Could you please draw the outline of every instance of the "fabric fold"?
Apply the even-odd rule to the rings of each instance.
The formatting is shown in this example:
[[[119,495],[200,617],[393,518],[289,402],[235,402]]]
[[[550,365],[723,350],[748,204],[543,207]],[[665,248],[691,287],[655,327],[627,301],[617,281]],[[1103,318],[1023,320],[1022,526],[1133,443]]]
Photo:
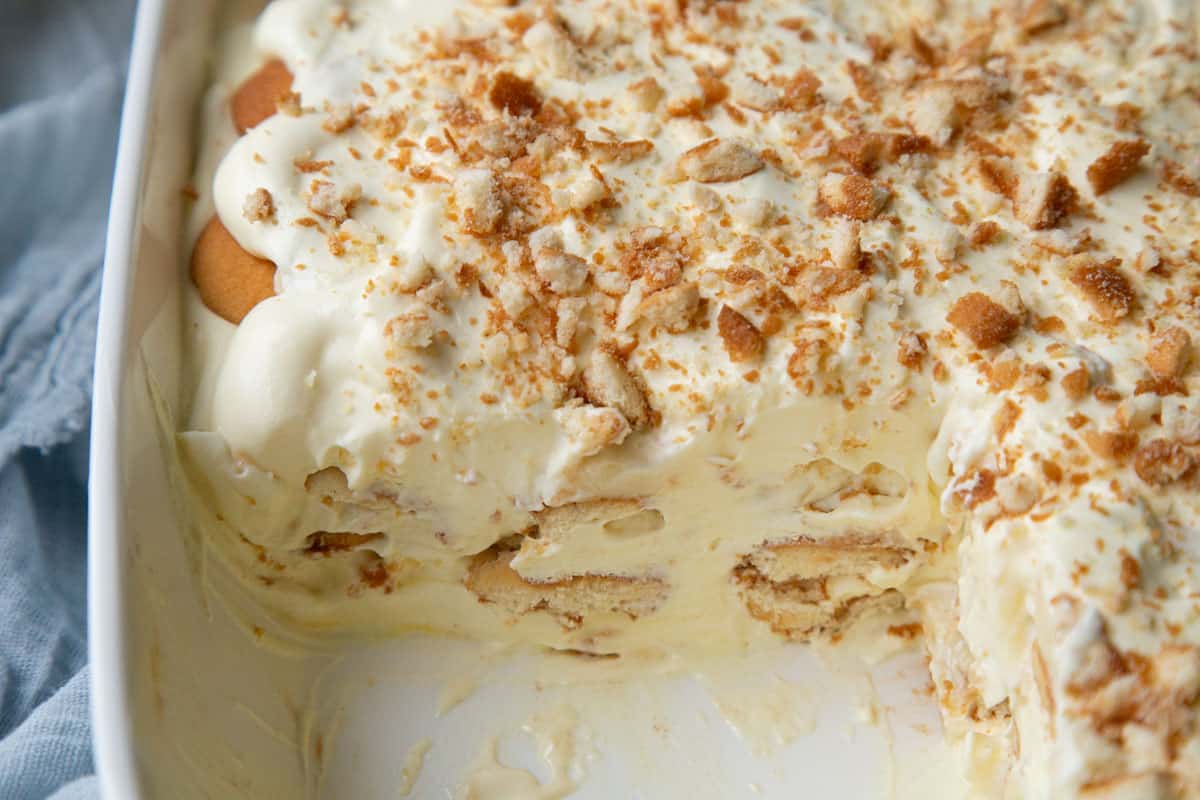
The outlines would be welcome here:
[[[97,306],[118,126],[134,7],[133,0],[92,3],[81,0],[17,0],[6,4],[0,28],[0,150],[6,162],[0,186],[0,566],[0,797],[80,799],[99,796],[92,763],[86,632],[86,549],[87,427],[91,396]]]

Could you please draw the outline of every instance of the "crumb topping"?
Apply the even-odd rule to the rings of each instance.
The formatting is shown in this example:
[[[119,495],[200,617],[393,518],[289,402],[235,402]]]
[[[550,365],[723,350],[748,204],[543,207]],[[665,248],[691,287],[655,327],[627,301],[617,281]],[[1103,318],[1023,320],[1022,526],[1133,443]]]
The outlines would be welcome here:
[[[1191,336],[1185,328],[1177,325],[1166,329],[1155,335],[1146,356],[1146,364],[1159,379],[1177,379],[1182,377],[1190,364],[1191,358]]]
[[[272,196],[267,189],[260,187],[247,195],[243,208],[243,216],[252,222],[273,222],[275,217],[275,209]]]
[[[1103,195],[1129,178],[1138,170],[1142,158],[1149,153],[1150,147],[1144,140],[1117,141],[1107,151],[1088,166],[1086,174],[1095,195]]]
[[[1097,318],[1104,322],[1115,322],[1127,316],[1132,310],[1136,297],[1129,281],[1119,269],[1120,259],[1111,259],[1099,263],[1084,257],[1076,260],[1076,265],[1071,269],[1070,280],[1091,306]]]
[[[723,305],[717,317],[719,333],[730,360],[736,363],[756,361],[762,354],[765,344],[762,334],[746,317],[728,306]]]
[[[947,321],[966,335],[975,346],[981,349],[992,348],[1010,341],[1015,335],[1020,327],[1020,318],[1002,305],[980,292],[971,292],[960,298],[951,308],[947,316]]]
[[[764,163],[761,157],[748,146],[740,142],[717,139],[712,139],[685,152],[680,158],[678,166],[681,173],[688,178],[703,183],[722,183],[739,180],[763,169]]]

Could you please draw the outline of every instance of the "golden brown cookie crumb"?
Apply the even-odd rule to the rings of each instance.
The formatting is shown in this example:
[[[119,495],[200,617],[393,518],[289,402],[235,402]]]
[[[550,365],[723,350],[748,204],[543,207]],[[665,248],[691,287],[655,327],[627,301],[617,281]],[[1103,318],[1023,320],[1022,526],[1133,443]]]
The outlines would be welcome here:
[[[675,285],[651,294],[639,304],[638,309],[640,317],[653,325],[658,325],[673,333],[681,333],[690,328],[700,302],[699,290],[694,283],[687,282]]]
[[[1061,384],[1068,398],[1077,401],[1081,400],[1086,397],[1090,386],[1090,374],[1086,368],[1080,367],[1063,376]]]
[[[1003,230],[996,222],[988,220],[979,223],[973,227],[970,233],[968,241],[972,248],[977,249],[981,249],[998,241],[1003,234]]]
[[[1165,485],[1181,479],[1196,466],[1196,458],[1178,443],[1162,439],[1156,439],[1139,448],[1134,457],[1134,468],[1140,478],[1147,483],[1154,485]]]
[[[1138,434],[1128,431],[1105,431],[1089,430],[1084,432],[1083,437],[1090,450],[1100,457],[1112,460],[1121,461],[1128,457],[1136,449],[1138,442]]]
[[[653,77],[646,77],[629,85],[627,89],[635,109],[640,111],[649,112],[654,110],[662,100],[665,94],[664,90]]]
[[[979,292],[971,292],[960,298],[951,308],[946,320],[969,337],[977,348],[986,349],[1005,343],[1012,339],[1020,327],[1020,318],[984,294]]]
[[[982,157],[976,165],[984,185],[990,190],[1015,201],[1017,197],[1018,186],[1020,182],[1011,159],[1000,157]]]
[[[310,192],[307,204],[309,209],[319,215],[337,222],[341,222],[347,219],[361,195],[361,187],[357,184],[352,184],[339,191],[332,182],[320,180],[313,180],[310,186]]]
[[[275,208],[272,195],[267,189],[260,187],[248,195],[243,206],[243,214],[248,221],[255,222],[270,222],[275,220]]]
[[[1190,359],[1191,339],[1189,334],[1183,327],[1173,326],[1156,335],[1146,356],[1146,364],[1156,376],[1164,378],[1181,377],[1189,365]]]
[[[757,360],[762,354],[765,344],[763,337],[759,330],[741,314],[728,306],[723,305],[718,315],[718,331],[731,361],[739,363]]]
[[[488,96],[489,100],[494,107],[505,111],[514,116],[535,115],[541,109],[542,100],[532,82],[502,70],[495,77]]]
[[[819,197],[833,213],[859,221],[868,221],[875,218],[882,210],[889,198],[887,190],[879,186],[869,179],[859,175],[845,175],[837,173],[831,173],[823,178],[819,186]]]
[[[1076,208],[1078,196],[1076,191],[1065,175],[1056,171],[1029,175],[1021,179],[1015,201],[1017,217],[1032,229],[1040,230],[1059,227]]]
[[[633,428],[639,428],[649,423],[651,417],[650,408],[642,389],[624,362],[604,347],[598,347],[592,354],[591,359],[583,374],[583,378],[587,398],[596,405],[614,408],[623,414]]]
[[[1120,263],[1120,259],[1111,259],[1100,264],[1083,256],[1078,265],[1074,267],[1070,275],[1070,280],[1078,289],[1084,298],[1090,303],[1099,319],[1104,322],[1114,322],[1128,315],[1132,310],[1136,296],[1129,282],[1117,268]]]
[[[1142,140],[1116,142],[1102,155],[1088,167],[1086,175],[1094,193],[1099,196],[1104,194],[1130,177],[1137,171],[1141,160],[1149,151],[1150,145]]]
[[[897,360],[902,365],[910,369],[920,369],[927,351],[926,343],[920,335],[910,330],[900,335],[898,346]]]
[[[755,173],[764,168],[764,162],[758,154],[743,144],[735,141],[716,139],[712,139],[687,151],[680,157],[678,165],[680,171],[684,176],[703,183],[717,183],[734,181]]]

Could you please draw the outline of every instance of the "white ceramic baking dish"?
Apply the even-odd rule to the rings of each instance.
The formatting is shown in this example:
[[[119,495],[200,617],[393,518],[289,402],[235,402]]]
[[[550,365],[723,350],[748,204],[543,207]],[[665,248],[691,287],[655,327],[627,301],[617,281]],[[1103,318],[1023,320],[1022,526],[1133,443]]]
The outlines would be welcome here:
[[[242,603],[189,524],[173,492],[173,416],[181,390],[184,195],[193,157],[198,102],[206,80],[217,0],[143,0],[139,5],[109,227],[97,350],[90,492],[90,633],[96,766],[105,798],[374,798],[467,796],[519,800],[526,797],[657,798],[964,796],[941,743],[936,713],[919,689],[928,679],[919,653],[901,654],[866,670],[844,654],[795,649],[680,674],[667,671],[613,683],[610,665],[579,664],[568,658],[519,656],[476,644],[413,638],[388,642],[302,642]],[[495,740],[499,761],[529,770],[505,769],[490,757]]]

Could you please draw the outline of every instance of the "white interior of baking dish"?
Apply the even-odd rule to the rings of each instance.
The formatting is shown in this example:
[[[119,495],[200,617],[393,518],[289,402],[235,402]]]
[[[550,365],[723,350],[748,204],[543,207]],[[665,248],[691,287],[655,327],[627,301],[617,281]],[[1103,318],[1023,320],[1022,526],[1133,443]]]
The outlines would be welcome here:
[[[791,647],[700,665],[593,661],[504,650],[484,644],[417,637],[382,642],[311,642],[288,632],[248,604],[193,530],[178,501],[172,431],[181,395],[184,195],[194,153],[196,112],[205,81],[216,9],[214,0],[143,1],[115,195],[98,362],[92,509],[92,625],[98,766],[109,797],[332,798],[498,798],[963,797],[956,761],[945,749],[922,655],[910,649],[866,665],[845,646],[822,649]]]

